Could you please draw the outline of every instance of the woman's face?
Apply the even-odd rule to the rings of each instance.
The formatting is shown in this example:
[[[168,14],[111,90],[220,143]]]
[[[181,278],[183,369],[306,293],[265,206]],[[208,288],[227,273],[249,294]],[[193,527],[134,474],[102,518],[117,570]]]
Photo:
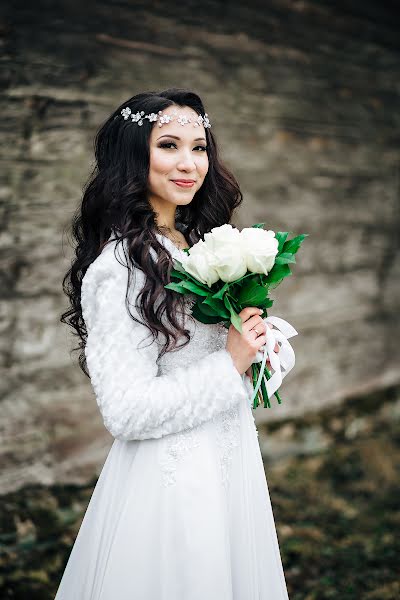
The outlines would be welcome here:
[[[162,209],[167,202],[176,205],[186,205],[191,202],[196,192],[200,189],[208,170],[208,161],[206,137],[203,125],[195,126],[191,123],[181,125],[178,121],[174,120],[159,127],[158,122],[154,124],[149,140],[150,150],[150,161],[148,185],[149,193],[149,200],[154,209]],[[173,110],[177,110],[179,114],[194,118],[198,117],[197,113],[189,107],[171,106],[164,110],[163,114],[172,114]],[[193,180],[191,185],[179,185],[179,180]]]

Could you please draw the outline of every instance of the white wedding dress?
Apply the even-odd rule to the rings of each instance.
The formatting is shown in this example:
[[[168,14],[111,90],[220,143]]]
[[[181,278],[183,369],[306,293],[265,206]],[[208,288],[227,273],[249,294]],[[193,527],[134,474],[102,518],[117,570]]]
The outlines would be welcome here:
[[[185,325],[192,333],[191,341],[183,349],[165,354],[156,365],[158,349],[145,325],[133,322],[126,309],[125,299],[128,271],[124,264],[124,251],[112,238],[88,269],[82,283],[82,309],[88,333],[86,355],[91,381],[105,426],[115,438],[98,479],[57,591],[56,600],[287,600],[288,596],[270,499],[250,400],[252,388],[249,378],[238,373],[225,346],[227,331],[222,325],[204,325],[190,317],[190,300],[186,302]],[[130,311],[142,321],[132,302],[144,281],[144,273],[136,268],[130,304]],[[176,259],[183,253],[166,237],[159,235],[159,239]]]

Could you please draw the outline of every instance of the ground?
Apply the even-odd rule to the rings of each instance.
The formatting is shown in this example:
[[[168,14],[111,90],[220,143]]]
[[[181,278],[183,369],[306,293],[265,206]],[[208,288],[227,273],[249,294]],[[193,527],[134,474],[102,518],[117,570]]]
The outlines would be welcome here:
[[[389,390],[386,395],[373,395],[290,424],[293,437],[320,427],[329,442],[284,457],[264,460],[289,593],[290,600],[393,600],[400,597],[398,573],[400,510],[399,502],[400,438],[400,414],[397,390]],[[95,478],[85,486],[29,486],[3,497],[1,505],[1,562],[0,597],[6,599],[52,600],[95,484]],[[272,440],[288,425],[273,424],[259,429],[260,441],[268,434]]]

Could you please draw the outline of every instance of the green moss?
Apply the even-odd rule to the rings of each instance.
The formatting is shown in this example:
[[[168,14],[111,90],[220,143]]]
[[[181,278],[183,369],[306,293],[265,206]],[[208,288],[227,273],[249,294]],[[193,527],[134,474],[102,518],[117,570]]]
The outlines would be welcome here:
[[[399,422],[392,397],[389,393],[389,403],[367,401],[368,412],[360,398],[357,406],[347,405],[331,409],[326,413],[295,421],[294,436],[310,427],[329,429],[329,423],[335,423],[331,446],[314,454],[293,456],[288,462],[268,464],[266,471],[290,600],[352,600],[360,598],[370,600],[391,600],[399,597],[398,572],[400,511],[398,506],[400,461]],[[50,487],[30,486],[3,497],[0,510],[1,540],[4,549],[1,560],[0,598],[53,600],[56,590],[96,482],[94,477],[86,486],[60,485]],[[350,440],[346,433],[349,423],[361,414],[367,414],[372,405],[377,409],[368,415],[368,427],[356,431]],[[385,420],[382,416],[382,407],[388,407]]]

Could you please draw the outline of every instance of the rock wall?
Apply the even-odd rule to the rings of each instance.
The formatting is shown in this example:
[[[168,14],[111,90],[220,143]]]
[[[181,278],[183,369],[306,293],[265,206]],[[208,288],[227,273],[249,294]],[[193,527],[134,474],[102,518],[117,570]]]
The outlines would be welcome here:
[[[1,310],[1,459],[0,489],[4,494],[28,483],[85,482],[100,468],[112,441],[102,424],[90,385],[69,353],[75,341],[58,318],[67,305],[60,286],[72,256],[66,233],[93,160],[93,137],[100,124],[121,101],[140,91],[176,86],[193,87],[203,98],[225,159],[242,186],[245,200],[234,221],[241,227],[264,221],[270,229],[309,233],[292,276],[276,290],[273,312],[291,322],[300,334],[292,340],[297,364],[280,389],[284,404],[255,412],[258,423],[303,416],[362,394],[384,389],[399,382],[398,310],[399,242],[399,45],[395,13],[374,2],[345,3],[276,1],[225,5],[212,1],[201,11],[196,3],[154,2],[147,6],[132,2],[80,3],[73,0],[52,3],[41,0],[31,5],[18,0],[3,3],[2,27],[3,49],[1,88],[2,131],[0,204]]]

